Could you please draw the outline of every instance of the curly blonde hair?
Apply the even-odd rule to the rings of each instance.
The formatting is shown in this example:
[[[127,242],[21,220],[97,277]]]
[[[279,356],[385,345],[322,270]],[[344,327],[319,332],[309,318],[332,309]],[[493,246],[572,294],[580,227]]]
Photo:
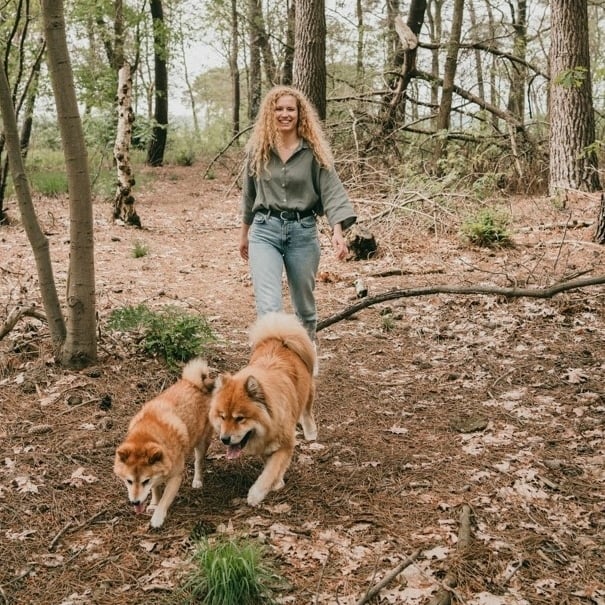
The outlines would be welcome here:
[[[321,122],[313,105],[300,90],[290,86],[278,85],[268,91],[261,104],[251,136],[246,147],[250,173],[255,176],[260,175],[267,167],[269,160],[271,149],[276,148],[279,140],[279,134],[276,128],[275,109],[278,99],[289,94],[296,99],[298,112],[297,134],[307,141],[320,165],[329,169],[333,167],[334,162],[331,150],[322,128]]]

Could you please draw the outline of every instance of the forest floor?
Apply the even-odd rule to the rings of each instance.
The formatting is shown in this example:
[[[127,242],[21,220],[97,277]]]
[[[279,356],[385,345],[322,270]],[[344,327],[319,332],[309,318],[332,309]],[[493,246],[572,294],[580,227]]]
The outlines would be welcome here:
[[[280,603],[353,605],[405,559],[414,558],[369,603],[428,604],[453,576],[458,581],[449,594],[453,602],[469,605],[605,604],[605,289],[599,285],[543,298],[427,293],[372,305],[320,331],[320,370],[316,410],[320,436],[316,445],[300,440],[283,490],[269,495],[259,508],[249,508],[244,499],[262,464],[254,457],[228,461],[218,440],[211,445],[203,489],[191,489],[191,467],[162,529],[150,531],[147,515],[135,515],[112,468],[115,449],[138,407],[175,380],[162,361],[143,357],[127,340],[105,327],[110,311],[127,305],[178,306],[206,316],[219,340],[207,353],[216,369],[236,371],[248,361],[247,330],[254,319],[253,297],[246,265],[238,256],[238,192],[225,169],[213,180],[203,180],[204,166],[158,168],[147,185],[136,192],[141,231],[113,224],[110,203],[95,203],[95,246],[99,333],[99,363],[82,371],[67,371],[53,363],[46,326],[34,318],[22,319],[0,344],[0,605],[124,605],[177,603],[174,590],[187,570],[195,536],[217,531],[261,538],[287,585],[280,593]],[[501,197],[497,202],[511,215],[513,247],[486,249],[469,246],[458,235],[465,198],[445,210],[419,191],[415,211],[405,211],[394,201],[361,187],[349,186],[361,223],[377,237],[379,251],[371,260],[336,262],[322,228],[323,254],[316,294],[322,320],[358,302],[354,281],[362,277],[370,297],[395,289],[453,286],[544,287],[576,276],[605,275],[605,249],[592,242],[599,202],[597,196],[579,196],[559,210],[545,197]],[[40,302],[32,254],[12,201],[7,209],[15,221],[0,231],[0,326],[17,304]],[[36,199],[37,213],[49,240],[60,295],[64,292],[68,250],[68,200]],[[135,259],[134,246],[146,245],[149,254]]]

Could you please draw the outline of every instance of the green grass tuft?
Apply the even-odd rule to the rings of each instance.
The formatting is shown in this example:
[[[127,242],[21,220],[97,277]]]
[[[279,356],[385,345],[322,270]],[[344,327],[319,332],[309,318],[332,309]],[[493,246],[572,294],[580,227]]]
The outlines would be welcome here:
[[[274,603],[273,592],[278,585],[283,584],[283,579],[276,574],[265,560],[265,551],[261,544],[250,540],[230,538],[222,538],[212,541],[204,539],[197,543],[193,557],[194,570],[186,577],[181,588],[182,596],[178,603],[186,604],[203,603],[207,605],[266,605]]]

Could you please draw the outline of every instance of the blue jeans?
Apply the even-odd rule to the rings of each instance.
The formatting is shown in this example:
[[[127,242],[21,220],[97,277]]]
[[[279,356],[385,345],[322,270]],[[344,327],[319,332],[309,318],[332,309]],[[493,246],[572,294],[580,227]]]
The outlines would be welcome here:
[[[314,293],[316,276],[320,258],[320,248],[315,217],[305,217],[298,220],[283,220],[258,211],[255,215],[249,233],[249,262],[255,297],[257,314],[259,317],[267,313],[282,310],[282,275],[285,268],[293,308],[312,340],[315,340],[317,313]]]

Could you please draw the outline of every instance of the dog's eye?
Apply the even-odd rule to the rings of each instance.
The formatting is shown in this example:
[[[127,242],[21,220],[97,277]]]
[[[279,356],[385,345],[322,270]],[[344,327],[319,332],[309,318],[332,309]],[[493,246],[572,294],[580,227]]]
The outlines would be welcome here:
[[[221,413],[220,415],[219,413],[219,416],[221,420],[225,420],[225,414]]]
[[[141,480],[141,484],[144,486],[146,486],[148,483],[149,485],[150,479],[146,479],[142,481]]]
[[[245,421],[245,417],[243,416],[237,416],[234,418],[235,422],[239,424],[244,422]]]
[[[126,481],[128,485],[132,485],[133,483],[134,482],[130,479],[126,479]]]

